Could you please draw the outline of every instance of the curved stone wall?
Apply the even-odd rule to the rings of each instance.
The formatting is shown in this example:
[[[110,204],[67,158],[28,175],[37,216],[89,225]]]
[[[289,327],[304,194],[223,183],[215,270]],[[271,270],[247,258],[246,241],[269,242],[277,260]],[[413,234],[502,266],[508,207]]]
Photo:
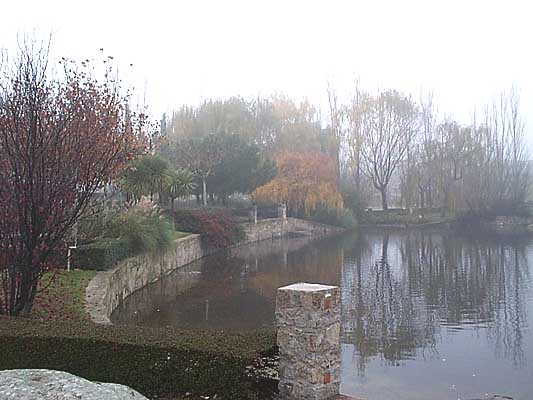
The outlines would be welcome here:
[[[134,292],[183,266],[214,252],[216,250],[204,248],[199,234],[175,240],[175,246],[170,250],[162,254],[143,254],[123,260],[112,270],[98,272],[89,284],[86,290],[85,307],[92,321],[99,324],[111,324],[110,316],[123,300]],[[256,223],[243,224],[246,239],[238,245],[294,234],[310,236],[322,236],[342,231],[342,229],[313,222],[291,218],[284,219],[283,218],[261,220]]]

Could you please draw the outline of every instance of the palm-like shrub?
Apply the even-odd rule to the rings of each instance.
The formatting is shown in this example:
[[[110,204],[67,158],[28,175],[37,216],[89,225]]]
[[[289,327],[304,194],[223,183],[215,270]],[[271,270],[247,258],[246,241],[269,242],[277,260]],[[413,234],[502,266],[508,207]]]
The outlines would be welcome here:
[[[134,202],[138,202],[142,196],[151,196],[155,193],[161,195],[159,199],[161,204],[162,196],[167,196],[171,202],[171,208],[173,209],[175,199],[192,193],[196,186],[194,182],[195,177],[192,172],[186,169],[180,169],[176,170],[172,169],[167,161],[159,156],[155,155],[145,155],[132,161],[129,167],[120,178],[118,183],[121,189],[130,194],[133,198]]]
[[[196,185],[194,182],[195,177],[193,173],[186,169],[180,169],[178,170],[168,170],[166,178],[164,185],[164,190],[168,196],[170,200],[171,207],[172,213],[174,210],[174,199],[185,196],[191,194],[196,187]]]
[[[174,230],[171,222],[159,212],[157,208],[150,208],[135,206],[123,213],[117,215],[109,224],[107,228],[106,236],[126,240],[133,253],[152,252],[163,252],[169,248],[173,240],[173,234]]]
[[[132,161],[130,165],[123,174],[119,180],[119,186],[125,191],[131,194],[135,201],[139,201],[142,196],[152,195],[154,193],[161,193],[168,178],[169,165],[167,161],[160,157],[155,155],[145,155]]]

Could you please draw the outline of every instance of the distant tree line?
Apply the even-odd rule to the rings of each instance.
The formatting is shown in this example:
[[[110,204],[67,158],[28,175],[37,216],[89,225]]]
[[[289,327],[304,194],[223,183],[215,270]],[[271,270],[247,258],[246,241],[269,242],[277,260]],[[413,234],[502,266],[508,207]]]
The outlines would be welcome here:
[[[382,209],[389,209],[391,192],[398,191],[399,199],[394,206],[429,208],[438,208],[444,213],[467,213],[480,214],[517,212],[526,199],[531,185],[530,162],[531,154],[527,148],[518,92],[514,89],[494,101],[468,124],[462,124],[449,117],[440,118],[431,95],[416,101],[413,97],[395,90],[383,90],[373,93],[363,90],[358,83],[349,102],[341,102],[334,88],[328,86],[329,115],[323,116],[318,108],[307,101],[298,102],[283,95],[249,99],[234,97],[224,100],[208,100],[196,107],[184,106],[162,119],[160,135],[154,140],[159,153],[178,167],[193,171],[198,180],[197,193],[205,205],[209,199],[222,202],[233,193],[251,193],[274,178],[298,174],[301,165],[285,162],[285,170],[276,175],[276,160],[303,160],[298,154],[314,159],[325,157],[332,161],[333,169],[328,179],[335,183],[326,189],[334,199],[338,190],[350,199],[356,193],[359,208],[374,191],[380,195]],[[280,191],[260,190],[261,197],[270,192],[272,200],[290,202],[289,193],[284,199]],[[315,199],[328,196],[315,194]]]
[[[326,154],[329,136],[324,133],[318,111],[307,102],[298,103],[283,96],[275,96],[271,98],[262,98],[247,100],[236,97],[225,100],[209,100],[197,107],[186,106],[177,110],[170,116],[164,116],[161,122],[161,133],[154,141],[158,153],[177,167],[186,168],[194,173],[198,181],[197,195],[205,206],[210,201],[224,204],[229,196],[235,193],[252,193],[258,188],[266,184],[277,176],[276,160],[283,154],[298,154],[303,153],[315,155]],[[288,201],[278,196],[271,196],[270,201]],[[289,171],[278,171],[286,175]]]
[[[391,182],[395,176],[399,182],[400,205],[405,207],[440,208],[445,212],[458,212],[485,215],[492,213],[515,213],[526,200],[531,186],[531,154],[525,143],[524,123],[521,117],[519,97],[516,90],[504,93],[483,110],[481,116],[475,116],[470,124],[461,124],[448,117],[439,120],[431,95],[417,102],[407,95],[395,91],[387,90],[372,94],[357,87],[352,102],[341,107],[331,107],[332,126],[337,126],[339,142],[340,164],[342,175],[356,186],[358,191],[365,191],[360,182],[367,181],[380,193],[383,209],[387,209]],[[336,96],[330,88],[330,98]]]

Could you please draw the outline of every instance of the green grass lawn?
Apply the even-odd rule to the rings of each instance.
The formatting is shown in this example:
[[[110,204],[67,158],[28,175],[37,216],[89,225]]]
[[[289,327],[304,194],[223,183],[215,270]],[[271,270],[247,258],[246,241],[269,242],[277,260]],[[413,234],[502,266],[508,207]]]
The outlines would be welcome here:
[[[97,271],[75,270],[68,271],[64,270],[60,270],[56,272],[49,272],[44,275],[39,285],[39,291],[36,297],[33,308],[31,317],[36,319],[54,321],[62,320],[77,321],[84,321],[88,320],[88,316],[84,309],[85,290],[89,282],[95,275]]]

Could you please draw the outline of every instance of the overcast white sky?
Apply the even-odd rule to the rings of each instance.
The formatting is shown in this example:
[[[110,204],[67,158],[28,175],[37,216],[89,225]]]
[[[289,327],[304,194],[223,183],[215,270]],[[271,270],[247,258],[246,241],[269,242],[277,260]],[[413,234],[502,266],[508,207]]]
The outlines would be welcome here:
[[[99,0],[85,1],[1,0],[1,9],[4,17],[0,29],[0,47],[12,49],[18,35],[31,32],[43,37],[53,32],[53,53],[57,56],[92,58],[102,46],[106,55],[114,56],[123,79],[135,85],[140,97],[145,93],[150,110],[158,115],[184,103],[197,103],[208,97],[249,96],[279,92],[298,98],[306,96],[313,102],[325,104],[327,81],[331,82],[344,94],[350,93],[357,76],[365,88],[396,88],[417,96],[421,90],[432,91],[439,110],[466,122],[476,106],[478,110],[500,91],[514,85],[520,88],[523,111],[526,116],[529,140],[533,145],[533,5],[528,1],[453,0],[325,1],[272,0],[264,1],[245,0],[135,1]]]

